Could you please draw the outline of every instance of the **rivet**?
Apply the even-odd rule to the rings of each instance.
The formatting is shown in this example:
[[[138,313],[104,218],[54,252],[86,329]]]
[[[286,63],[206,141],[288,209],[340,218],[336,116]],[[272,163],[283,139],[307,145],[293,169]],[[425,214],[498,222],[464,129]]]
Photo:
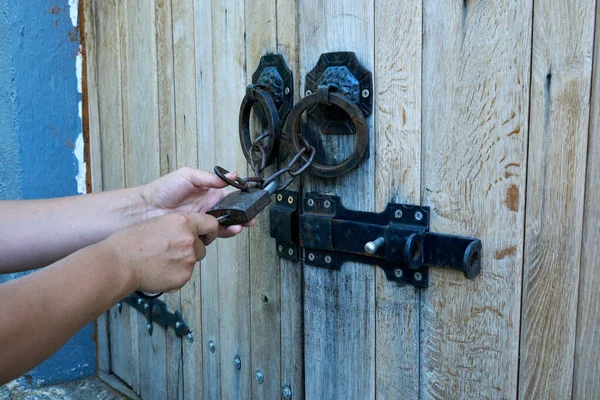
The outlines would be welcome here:
[[[241,369],[241,359],[236,355],[234,359],[234,364],[236,369],[239,370]]]
[[[308,259],[311,261],[314,261],[315,257],[313,253],[309,253],[308,255]]]
[[[192,331],[187,334],[188,341],[191,343],[193,343],[195,338],[194,334]]]
[[[329,208],[331,205],[330,201],[329,200],[325,200],[324,202],[324,206],[325,208]]]
[[[209,349],[211,353],[214,353],[216,349],[216,347],[215,342],[212,340],[210,340],[209,343]]]
[[[292,392],[290,387],[288,385],[284,385],[282,388],[282,395],[284,399],[285,400],[291,400],[292,396]]]
[[[420,211],[416,211],[418,212],[415,212],[415,219],[418,221],[422,220],[423,216],[423,215]]]
[[[307,206],[313,207],[315,203],[313,199],[308,199],[307,204],[309,205]]]
[[[291,204],[295,201],[294,200],[293,196],[289,196],[288,199],[288,203]]]
[[[370,93],[371,92],[367,89],[363,89],[362,92],[362,97],[365,98],[369,97]]]
[[[259,369],[257,370],[256,371],[256,378],[258,383],[261,384],[264,382],[264,377],[263,372]]]
[[[398,219],[402,217],[402,215],[403,215],[401,210],[399,209],[395,211],[394,216],[394,217]]]
[[[325,261],[327,264],[331,263],[332,260],[330,256],[328,255],[326,256],[325,257]]]
[[[283,251],[283,246],[281,245],[278,246],[278,251],[281,252]]]
[[[175,328],[177,328],[181,327],[181,322],[177,321],[175,324]]]
[[[294,251],[291,247],[288,251],[289,256],[293,256],[294,252]]]
[[[305,94],[307,95],[305,96],[308,96],[312,94],[313,92],[310,90],[306,90]]]
[[[419,272],[415,272],[414,275],[414,279],[417,281],[421,281],[422,279],[422,274]]]
[[[283,194],[277,194],[277,199],[278,201],[282,201],[283,196],[281,195]]]
[[[120,314],[122,311],[122,302],[118,302],[117,305],[117,309]]]
[[[403,271],[400,269],[396,269],[394,272],[394,273],[397,278],[401,278],[403,275]]]
[[[285,87],[284,91],[285,95],[288,95],[290,93],[290,89],[289,87]]]
[[[141,298],[138,298],[137,303],[139,305],[141,305],[143,301]]]

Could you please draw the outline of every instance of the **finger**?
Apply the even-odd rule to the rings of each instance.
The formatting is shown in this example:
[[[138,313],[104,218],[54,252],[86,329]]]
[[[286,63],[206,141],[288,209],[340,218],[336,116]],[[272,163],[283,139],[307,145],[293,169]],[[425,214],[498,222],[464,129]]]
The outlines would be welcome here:
[[[217,221],[213,216],[205,214],[198,213],[189,214],[189,220],[197,236],[203,236],[207,235],[216,234],[218,230],[219,225]]]
[[[223,188],[229,185],[222,180],[214,173],[190,168],[186,168],[185,171],[186,177],[193,185],[197,187],[208,188]],[[237,172],[231,172],[226,174],[227,178],[233,180],[237,179]]]
[[[240,225],[232,225],[230,226],[219,226],[219,230],[218,235],[221,238],[230,238],[235,236],[241,232],[242,230],[242,226]]]
[[[196,240],[194,244],[194,249],[197,262],[198,261],[203,260],[206,255],[206,249],[205,245],[202,240],[198,239],[199,240]]]
[[[218,232],[215,232],[205,235],[199,237],[200,239],[204,244],[206,246],[210,245],[218,236]]]
[[[255,226],[257,222],[255,218],[252,219],[252,220],[244,224],[243,223],[243,227],[250,227]]]

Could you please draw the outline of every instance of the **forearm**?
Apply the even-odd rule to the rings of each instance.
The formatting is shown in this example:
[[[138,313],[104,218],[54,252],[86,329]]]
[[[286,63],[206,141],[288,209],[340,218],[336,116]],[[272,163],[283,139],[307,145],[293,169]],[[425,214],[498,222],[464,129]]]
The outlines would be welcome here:
[[[0,230],[0,273],[22,271],[45,266],[91,244],[97,243],[117,231],[139,222],[145,218],[147,211],[146,206],[138,188],[133,188],[101,193],[44,200],[0,201],[0,219],[2,226]]]
[[[3,302],[0,312],[0,385],[24,373],[48,357],[56,351],[84,326],[128,294],[136,289],[135,278],[128,268],[122,268],[118,257],[106,241],[79,251],[60,261],[34,273],[0,285],[0,297]]]

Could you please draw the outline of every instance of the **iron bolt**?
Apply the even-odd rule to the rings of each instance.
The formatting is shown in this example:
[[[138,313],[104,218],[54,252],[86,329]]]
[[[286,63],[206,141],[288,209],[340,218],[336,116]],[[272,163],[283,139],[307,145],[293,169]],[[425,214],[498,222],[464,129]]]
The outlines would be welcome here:
[[[421,281],[422,279],[422,274],[419,272],[415,272],[414,277],[415,280],[417,281]]]
[[[308,199],[307,203],[309,207],[310,205],[310,207],[314,206],[314,200],[312,199]]]
[[[281,201],[283,197],[282,194],[277,194],[277,200],[280,201]]]
[[[187,335],[188,341],[191,343],[193,343],[195,338],[194,334],[191,330]]]
[[[332,260],[330,256],[328,255],[326,256],[325,257],[325,261],[327,264],[331,263]]]
[[[288,95],[290,93],[290,89],[289,87],[285,87],[284,91],[285,95]]]
[[[379,237],[373,241],[367,242],[364,247],[365,252],[368,254],[375,254],[380,247],[385,243],[385,239],[383,237]]]
[[[403,275],[403,271],[400,269],[396,269],[394,272],[396,277],[401,278]]]
[[[213,340],[210,340],[209,343],[209,349],[211,353],[214,353],[216,349],[216,346]]]
[[[291,247],[288,251],[289,256],[293,256],[294,252],[294,251]]]
[[[369,97],[370,93],[371,92],[367,89],[363,89],[365,90],[362,90],[362,97],[365,98]]]
[[[312,91],[310,90],[306,90],[305,94],[307,95],[305,96],[308,96],[312,94]]]
[[[118,302],[117,305],[117,309],[120,314],[122,311],[122,302]]]
[[[234,359],[234,364],[236,369],[239,370],[241,369],[241,359],[236,355]]]
[[[398,219],[402,217],[402,211],[398,209],[398,210],[395,211],[394,216],[394,217]]]
[[[415,212],[415,219],[418,221],[422,220],[423,216],[423,215],[420,211],[416,211],[418,212]]]
[[[283,246],[281,245],[278,246],[278,251],[281,252],[283,251]]]
[[[264,377],[263,372],[259,369],[257,370],[256,371],[256,378],[259,384],[262,384],[264,381]]]
[[[285,400],[291,400],[292,396],[292,392],[290,387],[288,385],[284,385],[282,388],[282,395],[284,399]]]
[[[329,200],[325,200],[324,202],[324,206],[325,208],[329,208],[331,205],[330,201]]]

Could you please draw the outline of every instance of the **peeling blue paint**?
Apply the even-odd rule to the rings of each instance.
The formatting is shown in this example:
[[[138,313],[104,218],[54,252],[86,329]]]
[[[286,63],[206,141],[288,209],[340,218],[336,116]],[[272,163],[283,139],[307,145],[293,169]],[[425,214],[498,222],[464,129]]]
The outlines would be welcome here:
[[[79,34],[71,22],[68,0],[0,0],[0,199],[34,199],[77,195],[77,184],[78,162],[73,152],[77,137],[82,130],[78,107],[81,96],[77,90],[76,59],[79,49]],[[95,361],[94,324],[89,324],[63,347],[57,354],[24,376],[24,381],[34,387],[41,385],[80,378],[95,373]],[[14,274],[0,276],[0,283],[13,278]]]

